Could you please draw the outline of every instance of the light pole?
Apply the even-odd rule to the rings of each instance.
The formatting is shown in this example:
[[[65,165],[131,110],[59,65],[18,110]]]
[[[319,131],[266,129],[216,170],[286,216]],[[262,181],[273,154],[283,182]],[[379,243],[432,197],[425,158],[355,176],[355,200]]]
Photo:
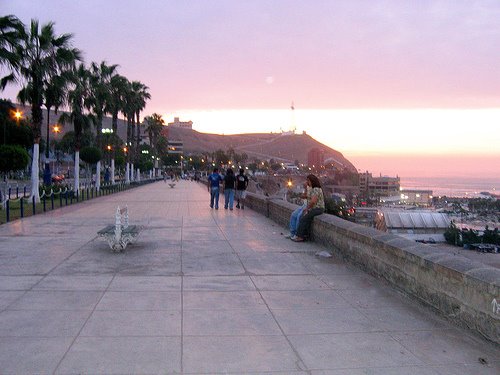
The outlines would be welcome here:
[[[110,153],[111,163],[111,183],[114,184],[115,182],[115,157],[114,159],[112,152],[111,154],[112,148],[110,144],[107,145],[107,149]],[[113,134],[113,129],[105,128],[101,128],[101,132],[107,139],[109,144],[109,139],[110,135]],[[106,180],[106,173],[104,176],[104,180]]]

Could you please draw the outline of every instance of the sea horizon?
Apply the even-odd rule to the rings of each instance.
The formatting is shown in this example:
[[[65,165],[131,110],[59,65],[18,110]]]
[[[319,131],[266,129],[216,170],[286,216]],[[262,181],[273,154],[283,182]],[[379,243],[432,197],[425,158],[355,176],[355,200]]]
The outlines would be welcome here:
[[[400,176],[400,185],[402,189],[410,189],[433,190],[433,196],[463,197],[474,198],[481,197],[481,192],[487,192],[491,194],[500,195],[500,178],[496,177],[465,177],[461,176],[439,177],[408,177]]]

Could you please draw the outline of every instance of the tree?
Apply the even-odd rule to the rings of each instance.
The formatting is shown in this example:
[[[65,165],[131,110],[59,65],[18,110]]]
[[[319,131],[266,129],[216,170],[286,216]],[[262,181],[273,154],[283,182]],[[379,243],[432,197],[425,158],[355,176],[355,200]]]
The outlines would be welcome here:
[[[0,91],[4,90],[7,84],[16,80],[16,76],[19,66],[19,56],[16,52],[20,41],[20,32],[24,26],[18,18],[12,15],[8,15],[0,18],[0,67],[5,66],[10,70],[10,73],[4,77],[0,77]]]
[[[25,83],[26,95],[21,99],[31,105],[32,124],[34,140],[32,167],[32,186],[31,193],[36,201],[40,201],[38,189],[39,181],[38,173],[39,147],[41,135],[42,117],[42,108],[45,91],[44,83],[65,71],[72,68],[81,57],[78,49],[72,48],[71,44],[72,34],[64,34],[56,36],[54,30],[54,23],[50,22],[40,28],[38,20],[32,20],[29,27],[22,28],[19,32],[20,43],[16,47],[16,53],[19,59],[19,63],[16,70]]]
[[[86,111],[89,92],[89,73],[84,64],[80,64],[73,72],[71,79],[72,88],[68,94],[68,100],[70,107],[70,112],[62,114],[59,119],[63,123],[73,123],[74,129],[75,172],[74,170],[74,176],[75,180],[74,187],[75,193],[79,188],[79,156],[81,145],[83,131],[90,128],[91,121],[91,117]]]
[[[88,147],[86,147],[81,149],[80,153],[80,157],[82,161],[83,161],[89,165],[87,176],[92,173],[92,166],[96,164],[101,160],[102,156],[101,150],[99,148],[92,146]],[[97,179],[97,174],[96,177]]]
[[[0,172],[5,174],[11,171],[15,171],[23,169],[28,165],[29,160],[29,156],[26,150],[22,147],[18,145],[0,145]]]
[[[144,122],[145,122],[147,126],[145,130],[148,132],[150,147],[157,152],[157,143],[165,123],[161,115],[157,114],[156,112],[151,115],[144,118]]]
[[[94,63],[91,64],[89,76],[90,83],[89,104],[91,110],[94,116],[96,129],[96,143],[98,148],[102,149],[102,144],[101,140],[102,136],[102,123],[104,115],[110,112],[110,108],[113,106],[111,92],[112,92],[111,83],[111,79],[116,70],[117,65],[107,65],[105,60],[98,65]],[[101,168],[99,159],[96,168],[96,187],[98,191],[100,188],[100,172]]]
[[[148,91],[148,87],[142,83],[138,81],[133,81],[131,85],[134,99],[133,100],[133,107],[136,118],[136,159],[138,156],[138,154],[141,136],[140,127],[140,112],[144,109],[146,104],[146,100],[150,99],[152,97]]]

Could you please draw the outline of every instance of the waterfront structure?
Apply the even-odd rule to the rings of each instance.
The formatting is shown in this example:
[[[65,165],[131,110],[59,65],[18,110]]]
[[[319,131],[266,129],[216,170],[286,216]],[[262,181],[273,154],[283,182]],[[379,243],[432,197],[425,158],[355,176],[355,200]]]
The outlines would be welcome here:
[[[431,190],[403,189],[405,190],[401,190],[400,195],[401,200],[399,201],[403,204],[415,205],[420,206],[430,206],[432,202],[433,195],[433,191]]]
[[[192,129],[193,122],[191,121],[184,122],[179,120],[179,117],[174,117],[174,121],[168,124],[169,127],[175,127],[187,129]]]
[[[444,242],[444,234],[451,222],[448,214],[424,210],[405,210],[379,209],[375,221],[375,228],[382,231],[400,235],[409,239],[416,240],[428,240],[432,238],[435,242]]]
[[[367,171],[359,174],[359,183],[360,193],[365,196],[370,197],[388,197],[392,196],[399,195],[400,187],[400,179],[398,176],[394,177],[383,176],[381,175],[378,177],[373,177],[372,174]]]

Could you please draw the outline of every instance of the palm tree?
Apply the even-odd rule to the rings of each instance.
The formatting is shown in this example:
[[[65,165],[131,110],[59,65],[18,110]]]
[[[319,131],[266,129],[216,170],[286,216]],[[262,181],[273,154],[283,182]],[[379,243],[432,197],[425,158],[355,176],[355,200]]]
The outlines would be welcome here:
[[[136,154],[136,159],[140,158],[139,157],[138,152],[139,152],[141,135],[140,134],[140,115],[141,111],[145,108],[146,104],[146,100],[152,98],[148,91],[149,87],[138,81],[132,81],[132,88],[134,99],[134,112],[133,117],[135,114],[136,120],[136,148],[135,146]]]
[[[117,135],[118,127],[118,116],[119,112],[124,110],[125,102],[125,94],[127,90],[128,84],[128,80],[124,77],[118,74],[114,74],[110,80],[110,92],[111,98],[109,104],[109,111],[112,116],[112,124],[113,134]],[[114,152],[111,161],[111,181],[114,185],[115,182],[114,175],[115,168],[114,157]]]
[[[8,83],[15,81],[17,71],[19,64],[19,57],[16,52],[20,39],[20,32],[24,26],[18,18],[12,15],[8,15],[0,18],[0,67],[5,66],[10,70],[10,74],[0,79],[0,91],[3,91]]]
[[[90,87],[91,91],[89,99],[90,107],[96,121],[96,139],[97,147],[102,150],[102,144],[101,140],[102,136],[102,121],[105,114],[110,112],[113,105],[112,100],[112,94],[111,79],[117,68],[117,65],[108,66],[104,60],[100,65],[92,62],[90,69]],[[100,188],[100,181],[101,161],[99,160],[96,167],[96,187],[98,191]]]
[[[39,145],[41,137],[41,129],[43,116],[42,111],[42,106],[44,102],[45,89],[44,82],[50,81],[54,77],[73,67],[77,61],[81,59],[79,50],[71,47],[72,34],[64,34],[56,36],[54,30],[54,23],[50,22],[40,28],[37,20],[32,20],[30,26],[20,29],[20,43],[16,49],[16,53],[19,57],[19,65],[17,69],[21,78],[25,81],[26,95],[23,99],[31,105],[32,124],[34,140],[32,167],[32,182],[31,195],[39,202],[39,166]]]
[[[157,152],[157,142],[161,132],[165,124],[164,120],[160,114],[154,113],[152,115],[144,118],[144,120],[147,124],[147,128],[145,129],[148,133],[149,141],[151,148]]]
[[[74,127],[75,140],[74,141],[75,158],[74,173],[74,191],[77,192],[79,188],[79,165],[80,159],[79,154],[81,146],[81,142],[83,131],[90,128],[92,121],[92,116],[87,112],[88,107],[89,95],[90,90],[89,85],[90,77],[90,72],[85,68],[84,64],[80,64],[76,70],[75,68],[72,78],[72,87],[68,94],[68,102],[70,106],[70,112],[62,114],[59,119],[62,123],[73,123]]]
[[[109,103],[109,111],[112,116],[112,123],[113,133],[117,134],[117,130],[118,116],[119,112],[123,110],[125,105],[125,95],[127,91],[128,84],[128,80],[124,77],[118,74],[116,74],[111,77],[110,81],[111,91],[111,100]]]

